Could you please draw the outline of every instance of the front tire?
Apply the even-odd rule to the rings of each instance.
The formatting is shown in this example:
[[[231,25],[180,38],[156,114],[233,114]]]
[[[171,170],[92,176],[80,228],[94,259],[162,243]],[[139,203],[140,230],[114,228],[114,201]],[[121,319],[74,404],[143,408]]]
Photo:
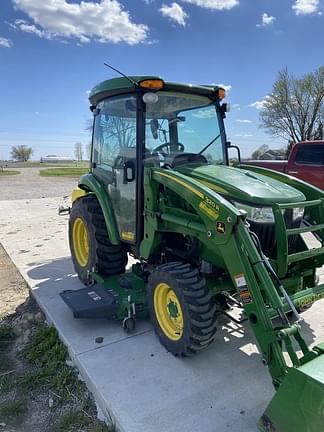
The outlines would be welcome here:
[[[189,356],[205,349],[212,343],[215,337],[216,329],[216,305],[206,284],[206,282],[197,269],[193,269],[190,264],[184,264],[180,262],[173,262],[158,267],[150,276],[148,282],[148,300],[151,318],[154,328],[162,344],[170,352],[177,356]]]
[[[69,222],[69,241],[71,254],[74,267],[80,281],[86,285],[92,284],[92,280],[89,276],[89,272],[96,271],[103,277],[124,273],[127,262],[127,252],[123,245],[112,245],[109,240],[105,220],[99,203],[95,195],[91,194],[80,198],[74,202],[71,210]]]

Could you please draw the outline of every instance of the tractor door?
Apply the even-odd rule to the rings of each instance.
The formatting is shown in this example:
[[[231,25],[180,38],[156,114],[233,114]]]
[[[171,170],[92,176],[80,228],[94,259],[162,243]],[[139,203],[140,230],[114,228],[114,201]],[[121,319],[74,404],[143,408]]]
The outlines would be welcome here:
[[[95,117],[93,135],[93,152],[92,156],[93,166],[93,173],[100,181],[103,185],[111,200],[121,240],[131,243],[135,243],[136,239],[136,179],[137,175],[136,168],[136,96],[129,95],[125,96],[120,96],[104,100],[99,103],[95,112]]]

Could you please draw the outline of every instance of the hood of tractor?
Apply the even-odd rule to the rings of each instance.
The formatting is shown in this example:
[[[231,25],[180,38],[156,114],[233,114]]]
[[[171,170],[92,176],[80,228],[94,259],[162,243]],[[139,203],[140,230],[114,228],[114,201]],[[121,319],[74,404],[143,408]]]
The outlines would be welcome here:
[[[274,203],[289,203],[298,202],[306,200],[304,194],[292,187],[286,184],[271,178],[243,169],[221,165],[212,165],[190,166],[178,166],[176,170],[198,181],[218,193],[226,197],[253,204],[264,206],[268,206]]]

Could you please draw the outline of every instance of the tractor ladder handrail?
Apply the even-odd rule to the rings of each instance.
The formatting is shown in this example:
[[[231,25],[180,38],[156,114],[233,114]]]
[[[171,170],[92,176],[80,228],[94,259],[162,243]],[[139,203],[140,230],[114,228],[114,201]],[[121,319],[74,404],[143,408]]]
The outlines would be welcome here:
[[[321,239],[324,239],[324,199],[314,199],[316,200],[303,201],[292,203],[285,203],[281,204],[275,203],[272,206],[275,222],[275,228],[277,243],[277,253],[276,255],[277,271],[279,277],[284,277],[287,272],[289,264],[311,258],[313,258],[324,255],[324,247],[323,240],[321,240],[321,247],[313,248],[309,250],[290,254],[288,250],[288,237],[294,235],[306,233],[313,233],[322,232]],[[309,208],[312,207],[318,207],[320,216],[320,223],[309,224],[309,225],[297,228],[287,228],[283,213],[283,210],[287,209],[302,208]]]

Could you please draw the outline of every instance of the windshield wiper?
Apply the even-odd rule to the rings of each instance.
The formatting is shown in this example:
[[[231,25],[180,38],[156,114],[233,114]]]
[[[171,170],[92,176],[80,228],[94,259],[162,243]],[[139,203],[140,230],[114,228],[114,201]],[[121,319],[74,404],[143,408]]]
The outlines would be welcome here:
[[[219,133],[216,137],[212,139],[213,140],[209,142],[198,154],[199,155],[200,155],[218,139],[221,135],[221,133]]]

